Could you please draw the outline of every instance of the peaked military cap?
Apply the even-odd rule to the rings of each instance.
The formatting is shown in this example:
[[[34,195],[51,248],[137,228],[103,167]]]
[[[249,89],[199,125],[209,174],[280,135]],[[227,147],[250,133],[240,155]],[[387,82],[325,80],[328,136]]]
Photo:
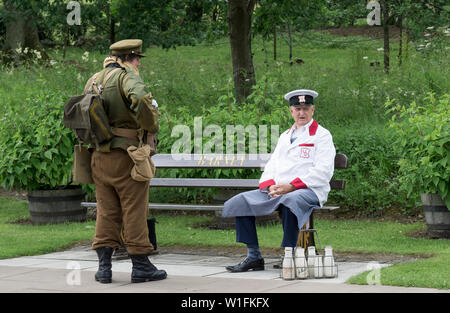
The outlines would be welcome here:
[[[299,89],[301,90],[295,90],[288,93],[284,96],[285,100],[289,100],[290,106],[305,105],[313,105],[314,103],[313,99],[317,97],[319,95],[316,91],[304,89]]]
[[[142,54],[142,40],[138,39],[128,39],[126,40],[122,40],[115,43],[110,46],[110,48],[112,55],[116,55],[133,54],[139,55],[141,57],[146,57],[146,56]]]

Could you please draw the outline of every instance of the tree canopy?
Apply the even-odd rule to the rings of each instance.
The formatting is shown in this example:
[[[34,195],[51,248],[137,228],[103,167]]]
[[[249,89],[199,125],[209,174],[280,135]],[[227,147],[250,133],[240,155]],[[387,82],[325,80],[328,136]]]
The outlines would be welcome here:
[[[251,60],[251,38],[256,35],[262,35],[265,40],[274,38],[274,58],[276,58],[276,43],[277,33],[287,34],[287,41],[291,51],[290,60],[292,65],[292,33],[314,28],[337,27],[367,23],[366,18],[369,13],[366,0],[355,1],[349,0],[200,0],[86,0],[74,1],[80,6],[81,24],[69,25],[66,20],[69,13],[67,0],[3,0],[0,4],[0,44],[4,53],[10,50],[10,56],[17,65],[17,58],[14,54],[15,49],[28,47],[40,52],[40,56],[46,56],[44,47],[76,45],[89,49],[97,49],[106,53],[110,44],[118,40],[129,38],[142,38],[145,46],[158,46],[168,49],[183,45],[195,45],[202,42],[211,41],[228,37],[233,55],[233,69],[237,94],[245,98],[255,81]],[[413,39],[431,27],[448,26],[450,6],[446,0],[379,0],[386,14],[383,19],[385,34],[385,67],[387,73],[389,65],[389,28],[393,25],[398,25],[407,32],[409,39]],[[247,14],[242,14],[237,11],[230,12],[230,8],[234,8],[248,6]],[[242,31],[246,32],[245,38],[241,40],[236,36]],[[239,29],[242,25],[247,25],[244,31]],[[238,64],[244,59],[245,67]],[[245,53],[236,54],[240,49]]]

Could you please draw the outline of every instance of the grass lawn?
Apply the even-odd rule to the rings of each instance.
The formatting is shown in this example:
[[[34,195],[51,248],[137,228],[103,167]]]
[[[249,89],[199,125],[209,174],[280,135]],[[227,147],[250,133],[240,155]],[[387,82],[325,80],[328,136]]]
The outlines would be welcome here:
[[[386,285],[424,287],[430,287],[444,289],[450,289],[450,241],[416,238],[411,237],[406,234],[426,228],[422,223],[404,224],[388,222],[349,220],[327,220],[315,219],[315,227],[319,230],[321,245],[331,245],[336,252],[418,255],[431,255],[431,257],[413,262],[396,264],[381,270],[381,284]],[[93,239],[95,222],[35,226],[24,223],[20,224],[13,222],[29,218],[27,202],[5,198],[0,198],[0,259],[28,255],[36,255],[64,249],[80,241]],[[212,217],[208,216],[157,215],[157,229],[158,245],[163,246],[179,245],[192,246],[236,246],[235,239],[235,234],[233,230],[213,230],[193,227],[197,224],[206,222]],[[280,225],[258,227],[261,247],[276,248],[280,245],[282,233]],[[363,273],[350,279],[349,283],[366,284],[367,273]]]
[[[45,225],[35,226],[26,224],[14,223],[15,222],[29,218],[28,203],[24,201],[5,198],[0,198],[0,259],[22,256],[44,254],[64,249],[76,242],[92,238],[95,230],[95,222]]]

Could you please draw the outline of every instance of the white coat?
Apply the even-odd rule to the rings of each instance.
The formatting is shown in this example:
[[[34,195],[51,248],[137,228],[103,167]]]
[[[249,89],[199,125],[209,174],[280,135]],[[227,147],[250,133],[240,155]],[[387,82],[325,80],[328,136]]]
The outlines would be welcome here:
[[[334,161],[336,153],[331,134],[329,131],[321,126],[313,119],[301,129],[299,129],[300,133],[295,141],[291,144],[291,133],[295,128],[293,126],[282,134],[279,138],[277,145],[271,157],[265,167],[259,182],[259,187],[261,192],[266,192],[269,186],[277,184],[290,184],[294,185],[296,189],[310,188],[316,195],[319,200],[321,208],[326,201],[330,188],[329,183],[333,175],[334,169]]]

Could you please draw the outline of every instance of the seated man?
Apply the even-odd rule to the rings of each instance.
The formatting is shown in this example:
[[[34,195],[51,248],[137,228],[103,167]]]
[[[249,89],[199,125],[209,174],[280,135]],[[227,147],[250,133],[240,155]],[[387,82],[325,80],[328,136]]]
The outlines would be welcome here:
[[[284,235],[281,246],[286,247],[296,247],[299,231],[308,219],[314,207],[321,206],[326,202],[330,187],[329,183],[333,175],[335,154],[335,149],[330,132],[318,124],[313,118],[314,108],[313,99],[318,96],[317,92],[310,90],[295,90],[285,95],[285,99],[290,102],[290,112],[295,121],[294,125],[280,136],[276,147],[262,174],[259,184],[259,190],[250,191],[239,194],[230,199],[224,204],[223,213],[224,217],[236,216],[236,241],[247,244],[248,255],[242,262],[234,266],[227,266],[226,269],[231,272],[244,272],[250,270],[264,270],[264,260],[261,255],[259,248],[255,222],[255,216],[267,215],[276,210],[281,210]]]

